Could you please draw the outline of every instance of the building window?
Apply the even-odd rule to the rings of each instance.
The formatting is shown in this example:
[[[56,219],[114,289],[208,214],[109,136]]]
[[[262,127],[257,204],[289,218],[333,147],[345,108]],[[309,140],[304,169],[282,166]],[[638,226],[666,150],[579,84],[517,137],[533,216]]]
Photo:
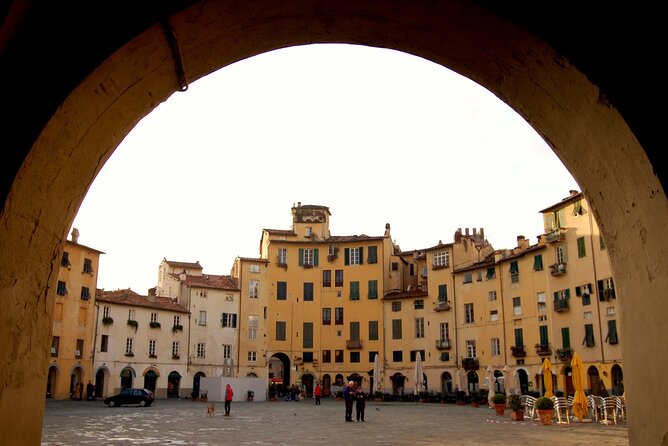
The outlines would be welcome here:
[[[130,321],[134,321],[135,319],[135,311],[134,309],[130,309],[128,312],[128,320]]]
[[[228,344],[223,344],[223,358],[226,359],[230,359],[232,356],[232,345]]]
[[[256,264],[250,264],[249,267],[249,271],[252,273],[259,273],[260,271],[260,266]]]
[[[94,272],[93,271],[92,261],[93,260],[85,258],[87,259],[84,259],[83,272],[86,273],[90,274]]]
[[[368,299],[377,299],[378,297],[378,284],[377,280],[369,280],[368,283]]]
[[[590,311],[585,311],[583,314],[583,319],[587,320],[591,320],[592,318],[592,312]]]
[[[101,335],[101,341],[100,348],[100,352],[107,352],[108,350],[108,335]]]
[[[555,250],[556,254],[556,264],[565,264],[567,261],[567,253],[566,246],[564,244],[556,246]]]
[[[577,242],[578,256],[580,258],[586,257],[586,256],[585,236],[577,238]]]
[[[335,350],[335,363],[343,363],[343,350]]]
[[[593,324],[586,324],[585,327],[585,337],[583,340],[582,344],[586,346],[587,347],[594,347],[595,345],[594,334],[594,329]]]
[[[180,321],[180,317],[179,315],[175,315],[173,318],[173,327],[179,327],[181,326]]]
[[[402,362],[403,360],[403,351],[399,350],[397,351],[393,351],[393,362]]]
[[[56,357],[58,356],[59,348],[59,342],[60,338],[57,336],[53,336],[52,339],[51,351],[51,355],[52,357]]]
[[[399,267],[399,266],[398,262],[392,262],[391,266],[391,270],[394,271],[398,271]]]
[[[156,348],[157,342],[155,339],[151,339],[150,341],[149,339],[149,357],[156,357]]]
[[[368,249],[368,264],[376,264],[377,262],[377,247],[375,246],[369,246]]]
[[[331,325],[331,308],[326,307],[322,309],[322,324],[325,325]]]
[[[151,323],[155,323],[158,322],[158,314],[156,313],[151,313],[150,320]]]
[[[107,318],[110,317],[110,307],[106,305],[104,306],[103,307],[103,315],[102,313],[103,318]]]
[[[343,270],[335,270],[335,286],[337,287],[341,287],[343,286],[344,278]]]
[[[64,267],[70,267],[71,265],[71,263],[69,259],[69,253],[66,251],[64,251],[61,258],[61,266]]]
[[[351,281],[350,284],[350,300],[359,300],[360,298],[359,282],[357,281]]]
[[[82,287],[81,292],[81,300],[87,301],[91,299],[89,288],[87,287]]]
[[[343,325],[344,321],[344,312],[342,307],[338,307],[336,308],[335,309],[335,325]]]
[[[487,270],[486,278],[487,280],[491,280],[495,278],[496,276],[494,267],[488,267]]]
[[[402,339],[402,320],[400,319],[393,319],[392,322],[392,339],[397,340]]]
[[[415,310],[424,309],[424,300],[422,299],[416,299],[414,302],[414,308]]]
[[[607,321],[608,327],[608,333],[606,337],[606,339],[609,343],[610,344],[617,344],[618,342],[618,338],[616,326],[616,320],[609,320]]]
[[[521,301],[521,297],[515,297],[512,299],[513,305],[513,315],[518,316],[522,315]]]
[[[331,350],[322,350],[322,362],[325,363],[331,363]]]
[[[416,318],[415,321],[415,334],[416,338],[424,338],[425,333],[424,326],[424,318]]]
[[[544,292],[541,292],[537,293],[537,310],[540,312],[545,312],[547,307],[546,302],[546,293]]]
[[[199,311],[199,314],[198,325],[202,326],[206,326],[207,324],[207,312],[205,311]]]
[[[602,279],[597,282],[598,286],[599,298],[600,301],[608,301],[611,299],[617,298],[616,297],[614,282],[611,276],[610,278]]]
[[[82,339],[78,339],[76,340],[75,357],[76,359],[80,359],[83,357],[84,345],[84,340]]]
[[[482,271],[477,271],[476,274],[476,281],[478,282],[482,281]]]
[[[397,312],[401,311],[401,302],[399,301],[396,301],[392,302],[392,310],[393,312]]]
[[[543,270],[543,266],[542,255],[539,254],[534,256],[534,263],[533,270],[536,271],[541,271]]]
[[[259,316],[255,315],[249,315],[248,318],[248,339],[252,340],[257,339],[259,327]]]
[[[500,339],[498,338],[492,338],[491,341],[491,355],[494,356],[500,356],[501,351],[500,348]]]
[[[278,263],[281,265],[287,265],[287,248],[278,248]]]
[[[518,263],[517,261],[513,261],[511,262],[510,263],[510,270],[509,270],[511,277],[511,283],[515,283],[519,282],[519,270]]]
[[[411,350],[410,353],[410,360],[411,362],[415,362],[417,359],[417,357],[419,354],[421,361],[425,362],[425,351],[423,350]]]
[[[66,283],[63,281],[58,281],[57,288],[57,295],[64,296],[68,293],[67,292]]]
[[[421,277],[423,278],[427,278],[428,276],[428,270],[427,266],[422,266],[421,271]]]
[[[470,324],[470,323],[474,323],[474,304],[472,303],[466,303],[465,305],[464,303],[465,317],[465,323]]]
[[[331,281],[332,277],[331,276],[331,270],[323,270],[323,277],[322,281],[323,283],[323,287],[331,287],[332,282]]]
[[[358,351],[350,351],[349,354],[350,362],[353,363],[359,363],[360,361],[360,352]]]
[[[198,343],[196,349],[196,354],[197,358],[205,358],[205,343]]]
[[[236,328],[237,326],[237,314],[235,313],[222,313],[221,322],[222,327],[227,328]]]
[[[257,362],[257,352],[255,351],[249,351],[247,356],[248,360],[248,362],[255,363],[253,362]]]
[[[285,341],[286,339],[286,322],[284,321],[276,321],[276,331],[275,336],[277,341]]]
[[[345,253],[344,260],[345,265],[358,265],[363,263],[363,247],[357,248],[345,248],[344,253]]]
[[[439,324],[439,339],[442,340],[448,340],[449,338],[449,325],[447,322],[443,322]]]
[[[277,300],[286,300],[287,298],[287,282],[283,282],[279,281],[278,283],[277,281]]]
[[[523,329],[519,328],[514,330],[515,343],[515,347],[520,348],[524,348],[523,337]]]
[[[470,358],[476,358],[476,341],[474,340],[467,340],[466,343],[466,347],[467,357]]]
[[[583,306],[587,306],[591,304],[591,291],[592,289],[591,284],[587,284],[575,287],[575,291],[576,295],[577,296],[581,297]]]
[[[434,253],[433,262],[433,266],[438,268],[442,268],[450,266],[449,265],[449,252],[447,251],[441,251]]]
[[[126,340],[126,348],[125,355],[129,356],[133,356],[133,339],[132,337],[128,337]]]
[[[379,339],[378,326],[378,321],[369,321],[368,324],[369,332],[368,337],[370,341],[373,340],[377,340]]]
[[[299,251],[300,254],[299,259],[299,266],[310,267],[318,266],[318,255],[319,249],[304,249],[300,248]]]
[[[499,310],[491,310],[490,313],[490,321],[495,322],[499,320],[498,311]]]
[[[302,338],[303,344],[302,348],[309,349],[313,348],[313,322],[303,322],[303,336]]]
[[[489,291],[488,294],[488,300],[491,301],[496,301],[497,299],[497,292],[495,291]]]
[[[469,273],[464,273],[463,278],[463,282],[461,283],[465,284],[472,283],[472,273],[468,272]]]
[[[438,287],[438,294],[437,298],[439,302],[447,302],[447,284],[439,284]]]
[[[565,349],[569,349],[571,348],[570,339],[570,331],[569,327],[563,327],[561,329],[562,343],[562,347]]]
[[[303,300],[306,301],[313,301],[314,297],[314,287],[312,282],[305,282],[303,285]]]
[[[615,307],[613,306],[611,306],[606,308],[606,312],[607,316],[614,316],[616,313]]]
[[[259,296],[259,290],[260,282],[257,280],[249,280],[249,298],[258,298]]]
[[[180,346],[179,341],[173,341],[172,344],[172,356],[174,359],[178,359],[180,354]]]

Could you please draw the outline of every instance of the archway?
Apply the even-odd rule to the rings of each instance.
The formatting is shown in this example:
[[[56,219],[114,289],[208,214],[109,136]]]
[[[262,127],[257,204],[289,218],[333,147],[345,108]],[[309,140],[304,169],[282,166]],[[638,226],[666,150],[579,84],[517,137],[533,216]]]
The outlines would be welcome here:
[[[594,366],[590,366],[587,371],[589,387],[591,394],[599,396],[604,396],[600,393],[602,393],[602,387],[601,385],[602,381],[599,374],[598,368]]]
[[[441,390],[444,394],[448,394],[450,395],[454,394],[453,383],[452,375],[448,372],[443,372],[441,375]]]
[[[494,381],[493,386],[495,394],[496,393],[504,393],[506,392],[505,385],[505,378],[503,372],[499,370],[494,370]]]
[[[613,395],[624,395],[624,385],[623,372],[621,367],[619,364],[615,364],[611,369],[612,381],[612,386],[611,390]]]
[[[70,395],[71,399],[77,400],[81,400],[83,397],[83,369],[80,367],[74,367],[70,374]]]
[[[108,394],[107,389],[107,383],[109,375],[109,371],[106,367],[102,367],[97,370],[95,377],[95,397],[98,398],[104,397]]]
[[[517,373],[517,378],[519,382],[520,392],[522,395],[530,393],[529,392],[530,384],[528,375],[525,369],[519,369],[515,372]]]
[[[54,398],[56,394],[56,390],[58,379],[58,370],[56,366],[51,366],[48,371],[46,391],[46,398]]]
[[[564,392],[566,396],[570,395],[574,395],[575,391],[573,384],[572,375],[572,370],[571,366],[563,366],[564,387]]]
[[[270,369],[272,373],[271,377],[281,379],[282,383],[279,387],[279,395],[283,390],[288,388],[291,384],[290,367],[290,358],[284,353],[279,352],[273,354],[270,359]]]
[[[155,394],[156,393],[158,376],[160,376],[158,371],[153,368],[148,368],[144,373],[144,382],[143,387],[148,390],[149,390]]]
[[[206,377],[206,373],[199,371],[193,376],[193,385],[192,390],[193,388],[191,395],[193,399],[195,398],[199,398],[201,393],[200,384],[200,380],[202,377]]]
[[[311,397],[313,395],[314,383],[315,378],[313,374],[309,373],[304,373],[301,378],[301,390],[305,393],[307,397]]]
[[[400,372],[395,372],[391,377],[392,387],[392,391],[393,395],[404,395],[404,388],[406,377]]]
[[[479,390],[479,378],[477,372],[473,371],[468,371],[466,377],[467,375],[467,387],[469,394],[476,392]]]
[[[181,377],[180,373],[176,371],[171,371],[168,376],[168,380],[167,397],[170,398],[180,398],[180,383]]]
[[[132,388],[133,386],[134,377],[136,376],[134,369],[130,367],[126,367],[120,371],[120,389]]]
[[[654,395],[647,382],[660,382],[668,354],[643,343],[645,337],[663,338],[662,318],[668,311],[668,305],[659,298],[668,286],[668,279],[661,269],[667,242],[660,239],[668,213],[665,192],[657,177],[662,171],[653,147],[654,125],[642,117],[643,99],[631,100],[632,93],[607,94],[625,82],[576,50],[578,38],[568,38],[561,42],[581,57],[570,57],[551,39],[558,39],[557,27],[542,34],[542,23],[528,24],[544,10],[526,11],[518,18],[510,8],[501,18],[477,2],[418,2],[392,3],[363,1],[349,4],[263,2],[251,8],[225,2],[206,2],[194,15],[191,10],[168,16],[188,59],[188,71],[176,83],[171,49],[153,15],[145,11],[121,35],[110,33],[102,50],[92,43],[78,54],[72,45],[72,57],[79,62],[50,83],[44,99],[32,101],[33,112],[7,134],[12,152],[5,169],[5,196],[0,237],[2,244],[0,266],[17,285],[0,287],[3,300],[11,310],[2,315],[3,339],[15,341],[15,348],[3,347],[3,357],[17,366],[0,372],[4,382],[13,382],[0,398],[0,414],[9,435],[39,437],[40,420],[31,420],[14,405],[21,398],[34,402],[38,415],[48,367],[35,345],[48,346],[53,302],[45,293],[56,281],[52,267],[81,198],[97,172],[132,125],[175,90],[221,66],[269,49],[308,42],[359,42],[407,51],[449,66],[488,87],[521,113],[550,143],[586,191],[604,231],[621,294],[650,296],[652,313],[620,301],[626,320],[624,355],[630,395]],[[652,410],[646,400],[629,400],[629,412],[645,424],[630,433],[631,443],[648,444],[660,442],[668,415]],[[70,30],[66,9],[52,22]],[[644,359],[651,356],[657,361],[653,371],[644,369]],[[25,370],[22,380],[10,379],[16,370]],[[21,319],[29,325],[16,328],[10,321]],[[528,31],[534,27],[549,43]],[[647,152],[639,145],[638,138],[647,144]],[[11,24],[21,23],[10,13]],[[57,45],[58,34],[54,32],[51,39]],[[35,366],[42,373],[28,374]],[[114,28],[98,27],[102,33]]]
[[[322,378],[323,396],[327,397],[331,396],[331,377],[329,374],[325,374]]]

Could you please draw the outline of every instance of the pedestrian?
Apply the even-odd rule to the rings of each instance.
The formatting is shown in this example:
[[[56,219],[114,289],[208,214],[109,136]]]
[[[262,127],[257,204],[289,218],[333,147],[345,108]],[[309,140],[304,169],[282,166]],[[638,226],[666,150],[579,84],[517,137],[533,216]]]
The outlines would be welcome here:
[[[89,380],[86,387],[86,400],[91,401],[94,399],[94,386],[91,382],[90,380]]]
[[[322,392],[320,384],[318,383],[315,388],[314,390],[315,402],[316,405],[320,405],[321,403],[321,396]]]
[[[364,417],[366,400],[366,395],[361,387],[355,392],[355,396],[356,418],[357,422],[363,422],[365,421]]]
[[[230,416],[231,404],[233,397],[233,390],[229,383],[226,386],[224,401],[225,416]]]
[[[349,381],[348,385],[344,387],[343,391],[343,395],[345,406],[345,422],[352,422],[352,413],[354,393],[354,388],[353,390],[354,383],[353,381]]]

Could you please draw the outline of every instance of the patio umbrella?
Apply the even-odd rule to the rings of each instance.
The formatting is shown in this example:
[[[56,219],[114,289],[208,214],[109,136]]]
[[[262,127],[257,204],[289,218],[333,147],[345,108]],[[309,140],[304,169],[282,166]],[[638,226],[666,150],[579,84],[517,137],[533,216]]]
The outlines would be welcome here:
[[[575,352],[571,361],[572,373],[572,380],[575,391],[574,399],[572,403],[573,413],[578,419],[582,420],[588,413],[588,404],[586,396],[584,392],[584,386],[582,372],[583,374],[583,365],[579,354]]]
[[[543,381],[545,389],[545,393],[544,396],[550,398],[554,396],[553,391],[551,364],[547,356],[544,361],[542,366],[543,372]]]
[[[416,356],[415,369],[415,377],[414,394],[416,395],[423,391],[423,371],[421,361],[421,354],[418,352]]]
[[[380,368],[379,357],[378,353],[376,353],[374,358],[373,377],[374,382],[373,383],[373,392],[380,391],[381,385],[381,373]]]
[[[488,403],[489,407],[494,407],[493,398],[495,393],[494,386],[495,377],[494,374],[494,370],[491,364],[487,366],[488,382]]]

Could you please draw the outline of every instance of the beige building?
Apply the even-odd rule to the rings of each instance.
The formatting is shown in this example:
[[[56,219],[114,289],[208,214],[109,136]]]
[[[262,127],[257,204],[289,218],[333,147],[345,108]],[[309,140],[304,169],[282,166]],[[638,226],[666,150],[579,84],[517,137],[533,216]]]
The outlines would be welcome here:
[[[188,311],[170,298],[156,296],[154,290],[149,290],[149,296],[141,295],[129,289],[110,291],[99,290],[97,297],[97,307],[96,342],[94,356],[96,396],[101,397],[112,395],[127,387],[142,387],[153,391],[157,397],[177,397],[189,392],[188,367]]]
[[[89,380],[93,383],[92,368],[94,352],[93,346],[95,315],[95,297],[99,259],[102,252],[78,243],[79,232],[75,227],[71,234],[71,240],[66,240],[58,273],[58,280],[56,289],[48,292],[55,294],[54,317],[46,393],[46,398],[63,399],[76,399],[85,398],[84,390]]]

